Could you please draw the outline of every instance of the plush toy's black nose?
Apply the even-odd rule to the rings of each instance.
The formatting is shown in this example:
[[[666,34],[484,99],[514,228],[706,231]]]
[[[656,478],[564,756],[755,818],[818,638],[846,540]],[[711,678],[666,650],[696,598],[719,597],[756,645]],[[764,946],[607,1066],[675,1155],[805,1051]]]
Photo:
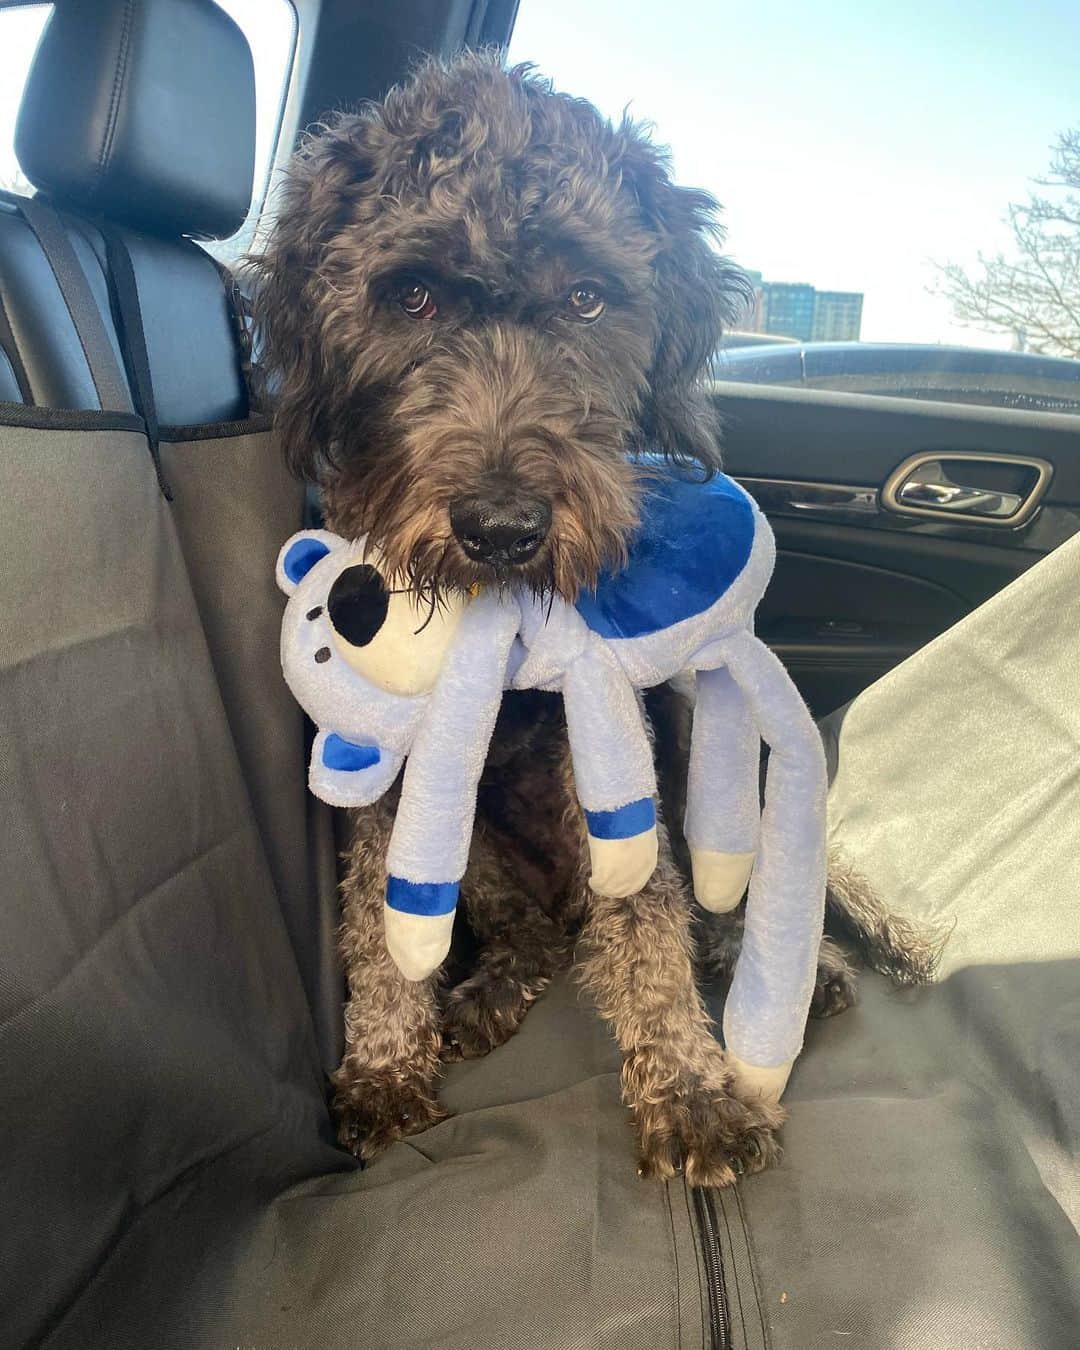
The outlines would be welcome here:
[[[471,560],[499,566],[514,566],[524,564],[534,557],[546,538],[552,520],[550,504],[538,499],[500,493],[489,493],[457,498],[450,507],[451,526],[463,550]]]

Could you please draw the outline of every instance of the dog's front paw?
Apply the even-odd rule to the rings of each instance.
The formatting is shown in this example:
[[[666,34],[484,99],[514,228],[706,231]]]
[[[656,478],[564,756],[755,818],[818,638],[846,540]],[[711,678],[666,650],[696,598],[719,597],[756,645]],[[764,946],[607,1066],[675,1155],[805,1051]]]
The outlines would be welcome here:
[[[634,1111],[639,1143],[641,1176],[667,1179],[682,1170],[689,1185],[722,1187],[733,1184],[740,1176],[764,1170],[777,1161],[781,1153],[775,1133],[785,1118],[782,1108],[772,1102],[754,1099],[742,1100],[728,1083],[709,1084],[700,1079],[679,1079],[658,1099],[635,1104]]]
[[[332,1106],[341,1145],[361,1161],[369,1161],[395,1141],[423,1130],[445,1118],[447,1114],[428,1087],[417,1081],[400,1081],[393,1077],[374,1073],[346,1076],[340,1071],[333,1079],[335,1089]]]
[[[838,945],[827,937],[822,939],[819,956],[815,987],[809,1011],[810,1016],[816,1018],[827,1018],[838,1014],[853,1006],[857,1001],[857,974]]]
[[[457,986],[447,997],[443,1015],[443,1040],[442,1057],[450,1062],[484,1056],[507,1041],[515,1034],[532,1003],[547,983],[547,979],[528,982],[505,975],[484,970]]]

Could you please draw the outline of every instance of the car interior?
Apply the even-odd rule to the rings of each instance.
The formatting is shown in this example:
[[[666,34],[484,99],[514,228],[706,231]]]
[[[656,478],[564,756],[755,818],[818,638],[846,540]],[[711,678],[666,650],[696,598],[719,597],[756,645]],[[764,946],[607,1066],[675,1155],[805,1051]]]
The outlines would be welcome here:
[[[342,976],[335,948],[340,820],[305,790],[311,731],[280,677],[274,559],[318,505],[286,470],[268,419],[248,394],[252,344],[241,287],[206,243],[231,239],[251,216],[257,121],[255,68],[245,31],[213,0],[55,0],[21,94],[14,144],[29,189],[0,194],[0,700],[0,1344],[58,1350],[370,1348],[767,1347],[1075,1347],[1080,1341],[1080,918],[1080,686],[1080,419],[1070,412],[949,402],[715,379],[727,471],[754,495],[773,524],[780,552],[758,624],[821,722],[831,759],[830,839],[908,919],[948,935],[936,983],[906,991],[865,970],[856,1007],[810,1027],[787,1094],[782,1165],[720,1192],[640,1180],[619,1092],[619,1052],[570,977],[555,982],[511,1041],[485,1058],[448,1067],[441,1091],[451,1117],[362,1167],[336,1143],[325,1086],[342,1053]],[[419,55],[509,42],[515,0],[295,0],[288,78],[274,117],[276,164],[326,110],[380,96]]]

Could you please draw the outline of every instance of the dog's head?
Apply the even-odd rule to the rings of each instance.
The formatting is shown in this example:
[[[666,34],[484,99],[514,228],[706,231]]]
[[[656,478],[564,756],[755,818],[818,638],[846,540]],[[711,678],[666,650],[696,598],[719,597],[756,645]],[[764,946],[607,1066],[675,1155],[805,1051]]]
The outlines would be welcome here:
[[[631,123],[612,127],[590,104],[564,96],[524,68],[506,72],[490,57],[468,55],[447,67],[431,61],[375,108],[336,118],[307,141],[292,166],[272,237],[256,264],[258,317],[285,450],[295,469],[324,483],[333,528],[349,536],[372,533],[388,561],[420,585],[456,589],[510,578],[572,598],[622,556],[636,519],[641,480],[627,453],[643,448],[711,469],[718,464],[715,419],[696,383],[746,290],[741,273],[713,250],[717,205],[709,195],[672,184],[665,154]]]

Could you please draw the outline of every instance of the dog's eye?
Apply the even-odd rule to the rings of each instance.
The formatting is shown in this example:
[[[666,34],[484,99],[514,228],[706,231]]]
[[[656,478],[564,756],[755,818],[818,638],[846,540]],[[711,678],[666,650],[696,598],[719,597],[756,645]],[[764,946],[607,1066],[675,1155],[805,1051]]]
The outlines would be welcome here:
[[[568,310],[577,319],[584,322],[594,322],[602,315],[606,307],[606,301],[599,289],[592,283],[585,282],[577,285],[571,290],[567,299]]]
[[[410,278],[402,286],[398,293],[398,302],[403,311],[411,318],[427,320],[433,318],[439,311],[428,287],[421,282]]]

